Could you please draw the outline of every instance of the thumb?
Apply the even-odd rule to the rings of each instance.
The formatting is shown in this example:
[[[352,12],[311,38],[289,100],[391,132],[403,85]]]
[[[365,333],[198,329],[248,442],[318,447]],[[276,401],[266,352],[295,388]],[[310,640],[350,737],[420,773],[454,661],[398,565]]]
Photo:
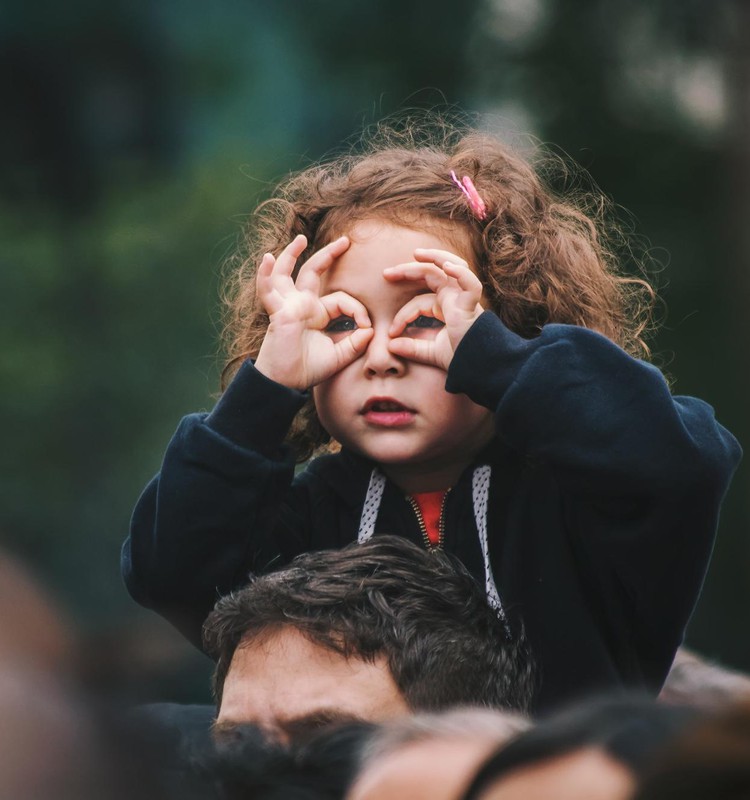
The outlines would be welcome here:
[[[444,365],[439,351],[434,340],[422,340],[405,337],[393,338],[389,345],[389,349],[395,355],[413,361],[446,369],[448,365]]]
[[[351,333],[351,335],[336,343],[335,347],[339,363],[343,366],[357,359],[363,353],[374,333],[373,328],[359,328]]]

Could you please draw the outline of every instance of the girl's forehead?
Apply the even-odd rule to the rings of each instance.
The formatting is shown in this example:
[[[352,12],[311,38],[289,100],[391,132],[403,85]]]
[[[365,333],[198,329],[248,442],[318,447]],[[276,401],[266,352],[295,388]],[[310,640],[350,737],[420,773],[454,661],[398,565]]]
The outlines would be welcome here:
[[[442,236],[440,231],[403,227],[380,221],[367,221],[357,224],[347,233],[351,242],[350,246],[332,265],[323,276],[322,289],[327,293],[340,290],[358,297],[377,295],[382,298],[405,298],[428,290],[422,281],[390,281],[385,279],[383,271],[388,267],[415,262],[415,248],[432,248],[452,253],[461,258],[466,258],[465,253],[460,250],[452,240]]]
[[[356,215],[349,217],[332,215],[332,219],[327,219],[322,222],[315,237],[315,250],[343,235],[347,236],[353,241],[363,241],[374,236],[387,235],[392,231],[409,231],[427,236],[433,236],[447,244],[457,253],[461,253],[468,258],[474,251],[474,239],[468,227],[461,221],[426,215],[405,216],[401,214],[397,216],[390,216],[381,210],[370,215]]]
[[[348,236],[353,244],[371,244],[379,240],[385,246],[390,245],[395,251],[402,247],[437,247],[451,251],[469,260],[472,254],[471,238],[463,225],[431,217],[420,217],[408,222],[391,220],[384,218],[374,217],[356,221],[336,234]]]
[[[430,291],[424,282],[411,280],[398,281],[386,280],[383,273],[384,269],[416,261],[414,252],[416,248],[430,248],[448,252],[471,263],[467,234],[464,243],[459,238],[461,231],[453,226],[439,225],[430,219],[424,226],[408,227],[377,219],[369,219],[357,222],[345,233],[350,239],[350,246],[323,275],[321,289],[326,294],[336,291],[343,291],[359,300],[372,310],[377,305],[382,305],[383,309],[399,308],[413,296]]]

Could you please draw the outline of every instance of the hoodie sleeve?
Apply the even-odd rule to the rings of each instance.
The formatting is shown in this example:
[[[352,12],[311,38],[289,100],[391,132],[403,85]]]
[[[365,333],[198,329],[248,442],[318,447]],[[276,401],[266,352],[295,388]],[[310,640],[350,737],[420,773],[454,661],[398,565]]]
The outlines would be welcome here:
[[[446,389],[462,393],[494,411],[498,436],[530,462],[544,465],[552,472],[564,498],[564,521],[582,577],[593,603],[612,619],[629,619],[630,630],[622,633],[639,657],[643,673],[664,676],[702,587],[718,523],[720,506],[742,454],[737,439],[716,421],[711,406],[696,398],[673,396],[661,372],[650,364],[634,359],[605,337],[582,327],[550,324],[534,340],[525,340],[507,329],[495,314],[485,311],[461,341],[449,369]]]
[[[211,413],[185,416],[168,445],[159,474],[146,486],[133,511],[129,536],[122,547],[121,568],[127,588],[137,602],[160,613],[200,647],[202,622],[220,596],[245,582],[249,571],[260,571],[279,555],[263,533],[273,528],[283,503],[289,502],[295,461],[283,441],[294,417],[304,403],[307,396],[269,380],[246,361]]]

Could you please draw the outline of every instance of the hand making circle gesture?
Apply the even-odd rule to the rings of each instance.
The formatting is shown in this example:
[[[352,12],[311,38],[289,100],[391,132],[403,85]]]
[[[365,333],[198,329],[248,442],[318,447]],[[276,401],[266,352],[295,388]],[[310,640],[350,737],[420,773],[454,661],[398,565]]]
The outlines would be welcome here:
[[[437,249],[420,249],[415,250],[415,261],[387,268],[383,272],[386,279],[392,281],[407,280],[424,282],[431,293],[417,295],[404,305],[394,318],[390,331],[391,338],[390,349],[397,356],[436,366],[447,370],[457,346],[467,331],[484,310],[481,305],[482,285],[480,280],[463,259],[448,251]],[[411,325],[424,317],[436,318],[445,324],[435,336],[404,335]]]
[[[255,363],[256,368],[270,379],[294,389],[305,390],[317,385],[355,360],[363,353],[373,334],[371,323],[364,305],[341,290],[321,297],[321,277],[350,246],[350,240],[344,235],[318,250],[301,266],[295,282],[292,276],[296,262],[307,246],[306,236],[298,235],[277,258],[267,252],[258,268],[256,280],[258,297],[269,315],[269,325]],[[343,337],[327,335],[326,330],[332,321],[340,317],[352,318],[357,327]]]

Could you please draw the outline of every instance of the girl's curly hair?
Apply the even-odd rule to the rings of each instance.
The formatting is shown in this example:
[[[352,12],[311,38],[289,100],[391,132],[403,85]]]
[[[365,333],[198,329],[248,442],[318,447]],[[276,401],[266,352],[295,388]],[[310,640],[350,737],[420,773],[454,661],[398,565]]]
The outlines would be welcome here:
[[[583,191],[574,184],[582,173],[563,158],[541,148],[530,162],[490,136],[436,118],[382,123],[369,130],[352,149],[293,175],[278,185],[271,197],[259,205],[247,228],[242,249],[231,262],[225,297],[224,342],[228,359],[221,379],[224,387],[245,359],[256,357],[268,325],[268,317],[255,294],[255,269],[265,251],[277,255],[298,233],[307,236],[309,246],[298,261],[297,270],[313,252],[360,221],[373,218],[408,227],[433,224],[456,227],[457,239],[469,239],[474,254],[473,266],[483,283],[485,300],[506,326],[527,339],[538,335],[546,323],[566,323],[590,328],[606,336],[635,357],[649,357],[646,338],[656,293],[645,279],[622,274],[621,253],[631,254],[627,238],[614,220],[611,203],[597,190]],[[328,440],[310,400],[297,418],[288,438],[302,462]],[[484,220],[477,220],[450,173],[469,175],[488,208]]]

